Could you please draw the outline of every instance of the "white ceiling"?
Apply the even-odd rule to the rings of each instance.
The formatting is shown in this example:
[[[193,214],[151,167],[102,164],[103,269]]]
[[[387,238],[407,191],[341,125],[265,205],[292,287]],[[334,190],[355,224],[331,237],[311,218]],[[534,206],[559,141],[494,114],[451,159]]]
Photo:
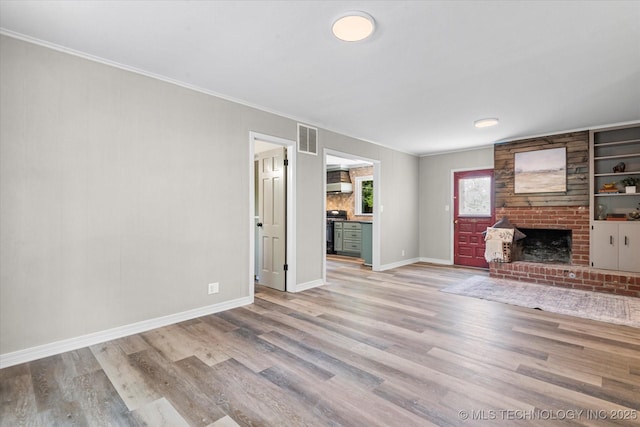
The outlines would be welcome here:
[[[586,1],[496,1],[76,1],[0,1],[0,23],[3,33],[58,46],[166,79],[331,130],[412,153],[423,154],[464,149],[510,139],[640,120],[640,1]],[[333,20],[347,10],[364,10],[376,18],[377,30],[373,37],[361,43],[340,42],[329,33]],[[475,130],[473,120],[498,116],[499,126]]]

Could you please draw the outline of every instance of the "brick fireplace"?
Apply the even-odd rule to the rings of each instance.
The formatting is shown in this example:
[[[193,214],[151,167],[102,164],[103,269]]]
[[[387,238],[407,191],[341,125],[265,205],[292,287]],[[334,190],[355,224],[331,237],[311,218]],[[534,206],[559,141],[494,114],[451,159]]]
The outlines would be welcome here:
[[[585,206],[576,207],[570,206],[565,207],[505,207],[496,209],[496,218],[501,218],[505,216],[515,225],[519,228],[536,229],[571,230],[572,238],[570,265],[589,265],[589,209]]]
[[[520,207],[508,208],[496,209],[496,217],[501,218],[505,215],[517,228],[571,230],[572,236],[571,260],[570,264],[551,264],[535,262],[517,261],[510,263],[503,263],[491,262],[490,267],[490,276],[500,278],[578,289],[611,293],[629,296],[640,297],[640,275],[637,274],[593,269],[589,267],[589,207],[542,207],[530,208]]]
[[[588,132],[577,132],[568,134],[555,135],[494,145],[496,220],[507,217],[510,222],[519,229],[570,230],[570,262],[560,263],[517,261],[509,263],[490,262],[490,276],[499,278],[630,296],[640,297],[640,274],[594,269],[590,267],[589,245],[590,225],[588,187]],[[559,147],[566,147],[567,159],[567,191],[563,193],[514,194],[514,153],[519,152]]]

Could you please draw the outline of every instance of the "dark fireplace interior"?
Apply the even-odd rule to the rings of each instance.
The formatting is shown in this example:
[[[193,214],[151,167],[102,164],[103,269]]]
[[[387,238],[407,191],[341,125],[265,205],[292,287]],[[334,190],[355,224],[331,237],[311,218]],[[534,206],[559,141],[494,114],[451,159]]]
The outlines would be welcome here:
[[[572,234],[571,230],[541,229],[533,229],[519,228],[527,237],[516,242],[514,250],[514,256],[515,260],[532,262],[547,263],[570,264],[571,260]]]

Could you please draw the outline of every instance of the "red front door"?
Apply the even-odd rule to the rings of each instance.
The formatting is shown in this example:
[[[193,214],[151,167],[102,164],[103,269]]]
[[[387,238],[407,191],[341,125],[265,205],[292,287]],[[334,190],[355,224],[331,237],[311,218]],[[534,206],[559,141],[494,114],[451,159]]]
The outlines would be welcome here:
[[[483,232],[494,223],[494,199],[493,170],[482,170],[459,172],[454,172],[454,264],[463,266],[489,268],[484,256],[485,246]]]

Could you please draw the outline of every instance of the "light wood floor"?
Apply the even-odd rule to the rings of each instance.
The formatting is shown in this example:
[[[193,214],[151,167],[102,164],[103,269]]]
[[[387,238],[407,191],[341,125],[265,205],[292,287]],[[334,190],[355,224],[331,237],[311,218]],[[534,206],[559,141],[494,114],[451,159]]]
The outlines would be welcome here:
[[[482,271],[419,264],[376,274],[356,263],[328,260],[330,285],[293,295],[259,287],[253,305],[197,319],[13,367],[0,370],[0,425],[155,426],[353,426],[502,425],[637,425],[640,411],[640,330],[443,293],[439,289]]]

